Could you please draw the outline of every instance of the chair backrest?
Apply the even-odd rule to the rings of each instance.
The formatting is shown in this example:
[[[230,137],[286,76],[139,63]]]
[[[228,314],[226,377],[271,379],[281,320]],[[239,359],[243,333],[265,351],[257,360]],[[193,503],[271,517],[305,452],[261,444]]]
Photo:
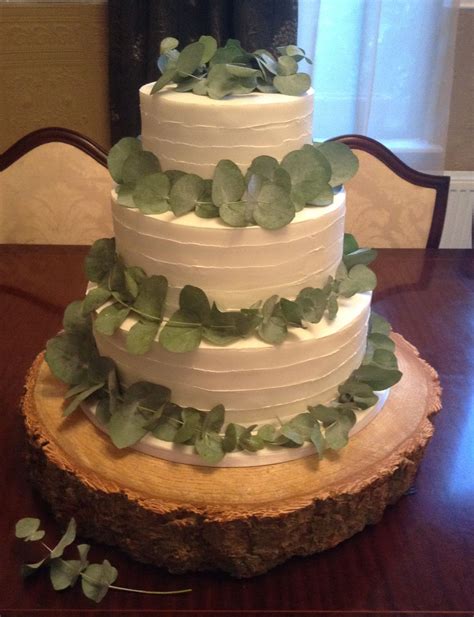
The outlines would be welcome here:
[[[110,201],[111,181],[106,166],[106,152],[96,144],[76,132],[57,128],[46,128],[29,134],[0,155],[0,243],[75,244],[90,244],[98,238],[113,235]]]
[[[359,159],[359,172],[346,184],[347,198],[346,231],[353,233],[361,244],[378,248],[438,248],[445,219],[450,180],[449,176],[440,176],[423,173],[410,168],[388,149],[380,143],[370,138],[359,135],[344,135],[333,139],[349,145]]]

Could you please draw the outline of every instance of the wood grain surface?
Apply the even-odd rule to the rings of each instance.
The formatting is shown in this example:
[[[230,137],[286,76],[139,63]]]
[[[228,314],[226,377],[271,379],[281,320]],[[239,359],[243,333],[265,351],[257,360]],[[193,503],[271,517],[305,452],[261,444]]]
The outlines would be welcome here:
[[[474,263],[471,251],[382,250],[375,266],[380,281],[373,306],[391,321],[395,330],[402,333],[439,372],[443,389],[443,413],[435,419],[436,432],[423,460],[414,491],[387,510],[382,520],[335,548],[312,557],[294,559],[257,578],[241,581],[213,573],[172,575],[164,570],[135,563],[118,550],[95,545],[92,556],[98,560],[107,557],[119,570],[118,584],[152,589],[193,588],[192,594],[157,598],[111,591],[98,608],[77,590],[54,593],[46,575],[23,582],[18,573],[19,564],[40,557],[34,548],[13,539],[13,523],[22,516],[39,516],[42,520],[52,543],[59,532],[45,504],[28,483],[24,463],[24,438],[18,408],[26,371],[49,337],[59,329],[65,304],[81,296],[85,288],[83,262],[87,248],[17,246],[0,248],[0,292],[2,315],[0,339],[2,354],[2,409],[0,434],[2,458],[0,474],[3,502],[0,522],[3,544],[0,574],[0,615],[137,615],[141,614],[188,615],[341,615],[474,615],[474,445]]]

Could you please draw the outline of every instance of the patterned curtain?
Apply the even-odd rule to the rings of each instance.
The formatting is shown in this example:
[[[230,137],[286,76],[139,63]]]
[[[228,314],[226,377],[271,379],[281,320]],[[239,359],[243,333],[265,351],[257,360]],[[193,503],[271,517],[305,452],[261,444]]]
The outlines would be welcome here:
[[[229,37],[239,39],[244,49],[251,51],[260,48],[271,50],[278,46],[296,43],[297,31],[297,0],[109,0],[109,82],[111,121],[111,138],[112,144],[124,136],[137,136],[140,132],[140,123],[138,89],[143,84],[156,80],[159,74],[156,63],[158,57],[160,40],[168,36],[173,36],[180,40],[180,47],[196,40],[203,34],[213,35],[222,46]]]

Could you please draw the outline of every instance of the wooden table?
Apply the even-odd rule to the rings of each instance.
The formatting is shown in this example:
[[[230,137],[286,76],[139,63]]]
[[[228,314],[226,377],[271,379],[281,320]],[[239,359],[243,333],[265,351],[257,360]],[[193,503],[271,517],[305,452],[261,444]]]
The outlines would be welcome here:
[[[84,598],[79,589],[53,592],[46,573],[24,582],[17,571],[25,559],[40,557],[34,547],[15,540],[12,530],[17,519],[30,515],[41,518],[52,543],[59,532],[47,508],[30,486],[25,469],[22,424],[17,410],[27,369],[48,338],[57,333],[66,304],[82,295],[86,285],[82,266],[87,247],[4,246],[0,248],[0,288],[1,324],[0,328],[2,412],[0,422],[2,512],[0,520],[3,547],[0,571],[0,615],[30,616],[36,614],[73,616],[154,614],[165,615],[329,615],[336,617],[351,615],[390,616],[474,615],[474,261],[472,251],[382,250],[374,267],[380,279],[373,306],[390,320],[394,328],[418,348],[422,356],[439,371],[443,388],[443,411],[435,420],[436,432],[423,461],[414,492],[387,510],[382,521],[328,552],[308,558],[294,559],[261,577],[242,581],[210,573],[178,576],[133,562],[114,548],[93,546],[91,557],[101,560],[106,557],[120,570],[117,584],[151,589],[194,588],[189,595],[156,597],[111,591],[99,606]]]

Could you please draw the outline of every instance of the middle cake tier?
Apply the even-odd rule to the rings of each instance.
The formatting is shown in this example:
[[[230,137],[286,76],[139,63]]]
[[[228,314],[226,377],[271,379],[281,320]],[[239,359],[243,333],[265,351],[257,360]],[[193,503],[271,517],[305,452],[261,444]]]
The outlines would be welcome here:
[[[193,285],[204,290],[211,301],[215,301],[221,310],[248,308],[254,303],[276,294],[283,297],[294,298],[305,286],[323,287],[329,276],[334,276],[342,257],[345,207],[345,191],[341,191],[335,195],[333,204],[323,207],[308,207],[297,213],[292,223],[278,230],[267,230],[257,226],[238,228],[229,227],[219,219],[201,219],[192,212],[177,218],[172,212],[156,215],[145,215],[138,210],[123,207],[112,196],[112,209],[117,251],[127,266],[139,266],[149,275],[163,275],[168,279],[167,314],[177,309],[180,290],[186,285]]]

